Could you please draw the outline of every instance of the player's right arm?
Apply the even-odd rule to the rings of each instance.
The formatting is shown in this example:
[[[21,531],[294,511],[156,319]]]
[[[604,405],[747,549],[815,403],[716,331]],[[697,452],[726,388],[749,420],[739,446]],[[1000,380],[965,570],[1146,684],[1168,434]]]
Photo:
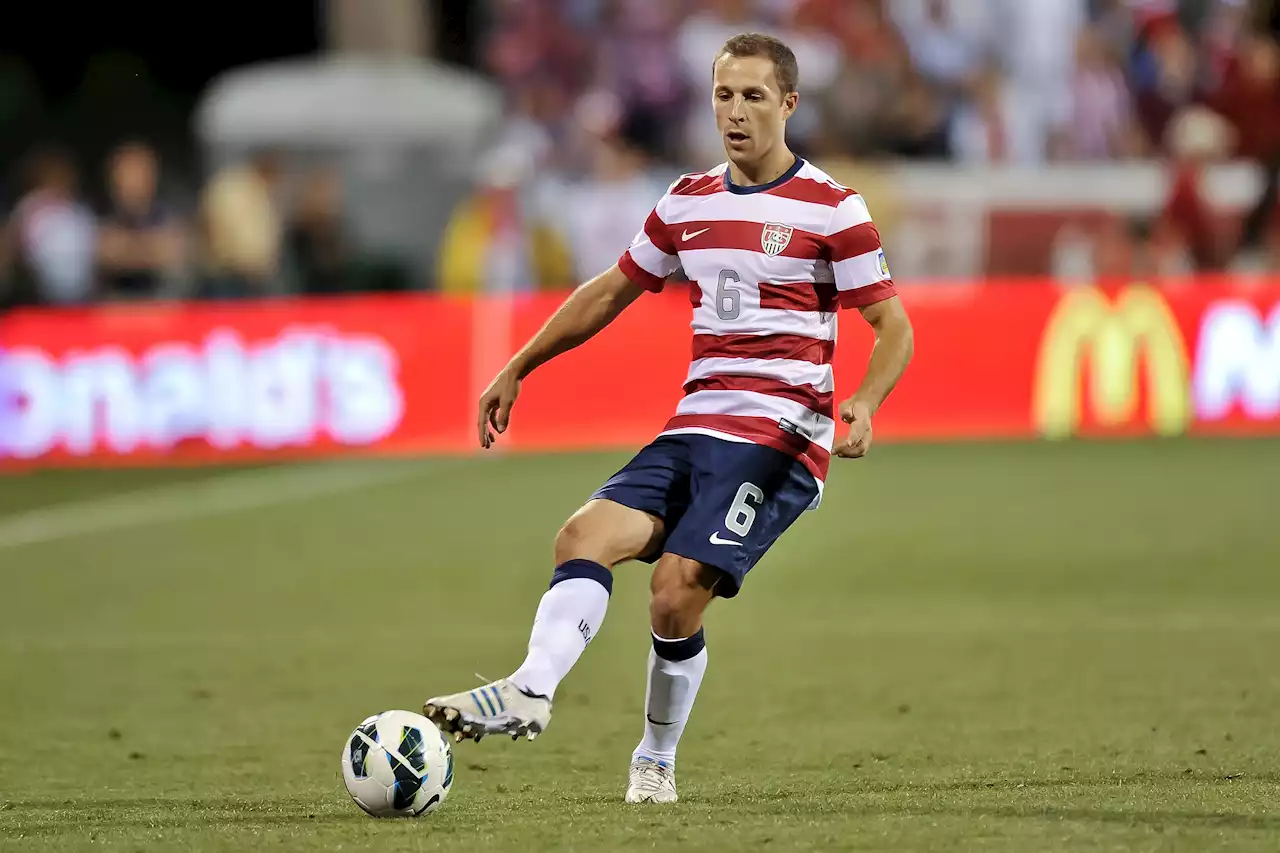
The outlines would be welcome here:
[[[661,215],[667,195],[663,197],[620,260],[602,274],[579,286],[535,335],[510,361],[480,397],[478,427],[481,447],[489,448],[495,439],[494,431],[504,433],[509,423],[511,410],[519,393],[521,382],[534,370],[551,359],[584,343],[607,326],[644,292],[662,290],[665,279],[680,266],[674,242]]]
[[[479,434],[481,446],[488,448],[494,442],[494,431],[501,434],[508,426],[511,409],[519,393],[521,382],[534,370],[551,359],[584,343],[607,326],[644,292],[645,288],[632,282],[616,264],[603,273],[579,286],[493,380],[479,400]]]
[[[481,446],[488,449],[495,440],[494,432],[504,433],[509,423],[511,410],[519,393],[522,380],[547,361],[584,343],[608,325],[646,291],[662,291],[665,278],[679,267],[678,253],[661,215],[667,195],[663,197],[620,260],[602,274],[579,286],[535,335],[510,361],[485,391],[479,400],[478,429]]]

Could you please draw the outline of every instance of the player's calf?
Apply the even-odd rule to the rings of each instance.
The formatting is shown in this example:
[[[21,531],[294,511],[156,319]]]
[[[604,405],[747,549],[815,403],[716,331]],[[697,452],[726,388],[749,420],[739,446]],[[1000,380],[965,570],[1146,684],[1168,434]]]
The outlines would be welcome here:
[[[674,771],[677,745],[684,731],[706,669],[708,657],[701,622],[719,577],[719,571],[697,561],[672,554],[664,554],[651,578],[652,649],[649,653],[643,737],[633,753],[626,802],[676,802]]]
[[[701,626],[702,617],[714,596],[714,589],[721,572],[695,560],[672,554],[664,554],[656,566],[651,578],[651,626],[654,634],[659,637],[673,639],[692,636]]]

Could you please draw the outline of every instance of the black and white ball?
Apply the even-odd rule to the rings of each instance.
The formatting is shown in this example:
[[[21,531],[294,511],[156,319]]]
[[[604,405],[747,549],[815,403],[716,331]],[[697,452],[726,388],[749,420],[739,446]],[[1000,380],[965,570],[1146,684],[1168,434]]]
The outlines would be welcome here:
[[[348,738],[342,753],[342,770],[346,787],[353,800],[367,813],[376,817],[416,817],[434,812],[447,798],[453,782],[454,760],[450,743],[430,720],[418,714],[401,710],[391,710],[365,719]]]

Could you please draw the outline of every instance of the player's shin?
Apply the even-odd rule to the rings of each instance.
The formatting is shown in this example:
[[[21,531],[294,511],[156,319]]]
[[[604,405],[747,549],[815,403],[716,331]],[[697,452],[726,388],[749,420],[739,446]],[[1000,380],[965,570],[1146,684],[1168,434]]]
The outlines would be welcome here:
[[[613,582],[612,572],[603,565],[587,560],[576,559],[568,561],[557,567],[549,589],[540,600],[531,632],[526,659],[512,675],[510,680],[526,693],[552,698],[557,687],[579,658],[586,646],[599,630],[605,616]]]
[[[703,630],[699,629],[692,637],[673,640],[653,636],[653,647],[650,652],[646,700],[646,719],[643,737],[633,754],[633,759],[646,758],[674,765],[678,742],[684,730],[705,672],[708,660]]]

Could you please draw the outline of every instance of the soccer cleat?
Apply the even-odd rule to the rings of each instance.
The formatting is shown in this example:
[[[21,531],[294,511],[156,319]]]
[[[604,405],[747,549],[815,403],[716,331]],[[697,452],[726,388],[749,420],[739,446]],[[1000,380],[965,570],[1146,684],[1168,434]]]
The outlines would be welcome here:
[[[456,743],[469,738],[478,742],[487,734],[508,734],[514,740],[524,735],[531,742],[547,727],[551,714],[551,702],[547,697],[527,694],[508,679],[501,679],[470,691],[428,699],[424,706],[424,714],[444,733],[453,735]]]
[[[628,787],[625,797],[625,803],[674,803],[678,800],[675,782],[674,769],[665,763],[647,758],[635,758],[630,766]]]

